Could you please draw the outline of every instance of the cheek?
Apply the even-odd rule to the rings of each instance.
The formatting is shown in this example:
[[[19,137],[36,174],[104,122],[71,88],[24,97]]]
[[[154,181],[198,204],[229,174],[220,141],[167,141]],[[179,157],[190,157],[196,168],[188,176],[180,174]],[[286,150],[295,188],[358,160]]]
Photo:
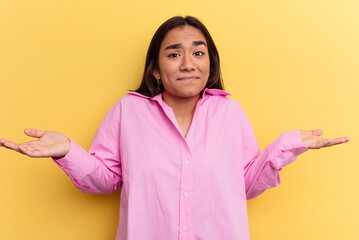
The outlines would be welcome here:
[[[175,70],[175,66],[174,65],[176,64],[166,61],[162,61],[159,63],[160,75],[161,73],[161,78],[169,78],[171,75]]]
[[[203,71],[209,73],[210,71],[210,61],[208,58],[208,60],[202,63],[202,67]]]

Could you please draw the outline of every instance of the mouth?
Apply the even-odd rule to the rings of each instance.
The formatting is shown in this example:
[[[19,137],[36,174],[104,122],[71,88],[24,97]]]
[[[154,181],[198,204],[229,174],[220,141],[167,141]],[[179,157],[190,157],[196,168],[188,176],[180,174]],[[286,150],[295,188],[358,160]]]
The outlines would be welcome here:
[[[177,79],[177,80],[186,81],[194,80],[199,79],[199,77],[193,76],[185,76],[187,77],[182,77]]]

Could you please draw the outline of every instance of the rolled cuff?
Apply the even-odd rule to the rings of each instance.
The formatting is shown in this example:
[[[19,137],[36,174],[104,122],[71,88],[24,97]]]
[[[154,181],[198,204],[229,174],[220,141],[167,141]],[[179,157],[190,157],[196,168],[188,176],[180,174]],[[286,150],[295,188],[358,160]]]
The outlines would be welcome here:
[[[91,191],[89,188],[79,183],[77,179],[81,179],[82,175],[86,175],[86,170],[87,172],[86,165],[86,161],[89,154],[89,153],[71,139],[69,138],[71,146],[70,147],[69,151],[65,156],[60,158],[52,157],[53,161],[69,176],[76,187],[83,191],[85,190]]]
[[[276,147],[276,149],[271,157],[270,162],[272,166],[273,167],[278,170],[280,170],[285,166],[291,163],[297,159],[297,156],[307,151],[308,149],[304,144],[300,135],[300,129],[296,129],[296,130],[289,131],[284,133],[279,136],[275,142],[278,147]]]

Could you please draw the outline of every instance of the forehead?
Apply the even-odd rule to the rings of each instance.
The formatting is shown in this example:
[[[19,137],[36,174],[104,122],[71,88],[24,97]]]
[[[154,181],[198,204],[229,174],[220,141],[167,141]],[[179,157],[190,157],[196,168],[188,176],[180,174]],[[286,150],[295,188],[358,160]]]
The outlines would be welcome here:
[[[200,30],[194,27],[190,26],[186,26],[182,27],[177,27],[170,30],[166,35],[161,45],[161,48],[171,44],[183,43],[182,44],[188,43],[192,44],[193,41],[197,41],[201,40],[207,44],[206,39]]]

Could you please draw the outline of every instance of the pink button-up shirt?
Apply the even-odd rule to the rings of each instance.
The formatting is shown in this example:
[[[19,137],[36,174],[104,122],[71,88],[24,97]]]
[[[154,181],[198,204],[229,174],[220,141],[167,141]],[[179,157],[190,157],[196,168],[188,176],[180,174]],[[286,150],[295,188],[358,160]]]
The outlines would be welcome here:
[[[121,188],[120,218],[116,240],[249,240],[249,234],[246,200],[257,196],[268,188],[277,186],[280,182],[279,172],[281,168],[295,160],[298,155],[308,150],[303,144],[299,129],[283,133],[261,152],[249,120],[239,103],[228,97],[229,93],[216,89],[205,89],[195,108],[191,125],[186,138],[184,138],[173,111],[162,99],[161,94],[151,98],[132,91],[124,96],[111,108],[98,129],[88,152],[71,140],[71,148],[64,158],[53,158],[72,180],[76,187],[85,193],[109,194]]]

